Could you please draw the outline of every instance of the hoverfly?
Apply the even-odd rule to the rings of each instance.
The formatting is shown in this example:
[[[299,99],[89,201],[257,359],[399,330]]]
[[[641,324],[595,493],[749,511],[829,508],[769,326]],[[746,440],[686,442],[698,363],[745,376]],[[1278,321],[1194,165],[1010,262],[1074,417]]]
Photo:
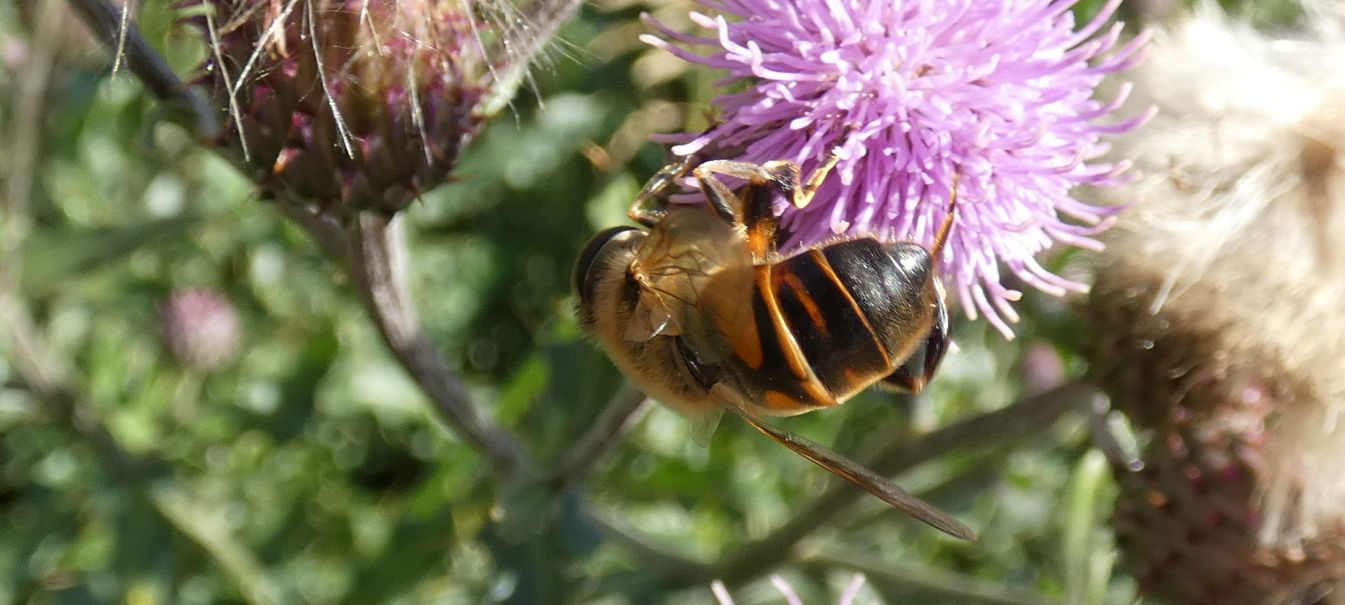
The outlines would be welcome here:
[[[663,168],[650,179],[632,205],[628,216],[646,229],[615,227],[596,234],[579,257],[574,276],[580,322],[599,342],[620,369],[650,396],[694,418],[717,418],[727,408],[773,440],[931,526],[961,539],[974,539],[974,533],[963,524],[862,465],[820,445],[770,426],[762,416],[788,416],[837,405],[875,383],[918,393],[933,376],[948,346],[949,319],[935,263],[952,226],[956,197],[954,185],[948,213],[931,251],[915,243],[884,243],[869,237],[842,239],[783,256],[777,250],[778,221],[771,204],[782,195],[800,209],[808,204],[838,159],[833,153],[805,182],[796,163],[776,160],[760,164],[723,160],[697,161],[690,156]],[[689,170],[708,200],[706,207],[672,205],[668,198]],[[745,184],[732,189],[719,176],[741,180]]]

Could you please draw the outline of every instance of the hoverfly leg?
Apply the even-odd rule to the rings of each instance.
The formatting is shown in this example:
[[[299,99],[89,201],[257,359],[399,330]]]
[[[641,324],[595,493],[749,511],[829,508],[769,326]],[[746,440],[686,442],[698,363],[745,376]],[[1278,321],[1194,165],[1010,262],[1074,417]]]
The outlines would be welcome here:
[[[812,171],[802,188],[795,191],[792,197],[792,201],[795,207],[801,209],[808,205],[830,172],[836,165],[840,158],[839,152],[841,148],[837,147],[830,153],[825,161]]]
[[[938,369],[947,351],[950,341],[950,321],[941,286],[935,284],[939,291],[936,304],[933,326],[927,338],[925,346],[923,373],[923,383],[928,384]]]
[[[628,216],[631,220],[644,227],[651,229],[667,217],[669,211],[665,208],[657,208],[639,207],[638,204],[632,206],[628,211]]]
[[[733,223],[743,223],[742,213],[739,208],[741,204],[738,196],[721,181],[716,178],[707,170],[703,170],[704,164],[695,169],[694,173],[706,197],[710,207],[721,219]],[[718,161],[706,163],[718,164]]]
[[[774,175],[763,165],[747,162],[724,160],[712,160],[703,163],[693,169],[693,173],[700,184],[711,206],[719,216],[730,221],[748,226],[752,216],[762,214],[744,207],[744,197],[736,193],[714,175],[720,175],[743,179],[751,185],[760,186],[773,181]]]
[[[951,184],[946,216],[937,233],[933,244],[930,250],[931,256],[938,262],[942,256],[942,251],[949,237],[956,215],[958,197],[957,193],[960,177],[959,173],[954,173]]]
[[[913,359],[907,361],[886,377],[879,383],[880,387],[901,393],[919,394],[923,389],[924,385],[922,379],[917,377],[916,372],[912,366]]]
[[[776,250],[776,235],[778,219],[771,207],[777,193],[792,199],[798,187],[799,171],[797,164],[786,161],[774,161],[763,164],[724,160],[704,162],[693,170],[712,207],[721,217],[745,228],[749,252],[755,261],[762,262]],[[716,174],[743,179],[748,182],[740,190],[734,191],[717,178]]]
[[[668,215],[666,208],[669,191],[675,187],[676,181],[688,172],[695,160],[695,155],[689,155],[665,166],[653,175],[646,183],[635,199],[628,211],[628,215],[633,221],[646,227],[652,227]]]

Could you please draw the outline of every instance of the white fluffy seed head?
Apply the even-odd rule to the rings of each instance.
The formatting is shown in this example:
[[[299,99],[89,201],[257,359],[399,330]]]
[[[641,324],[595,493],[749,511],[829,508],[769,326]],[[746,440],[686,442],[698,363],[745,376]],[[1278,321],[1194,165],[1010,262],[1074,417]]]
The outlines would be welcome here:
[[[1206,6],[1155,39],[1149,60],[1133,74],[1143,103],[1157,104],[1161,113],[1144,129],[1118,142],[1118,155],[1135,158],[1145,176],[1107,201],[1139,201],[1110,235],[1098,283],[1111,282],[1114,294],[1129,282],[1144,290],[1142,304],[1152,327],[1162,323],[1172,338],[1192,337],[1210,358],[1239,360],[1234,365],[1262,367],[1289,390],[1282,404],[1268,420],[1265,447],[1266,471],[1258,486],[1264,521],[1259,538],[1264,546],[1290,548],[1345,520],[1345,360],[1345,18],[1340,9],[1310,6],[1315,30],[1292,38],[1268,35]]]

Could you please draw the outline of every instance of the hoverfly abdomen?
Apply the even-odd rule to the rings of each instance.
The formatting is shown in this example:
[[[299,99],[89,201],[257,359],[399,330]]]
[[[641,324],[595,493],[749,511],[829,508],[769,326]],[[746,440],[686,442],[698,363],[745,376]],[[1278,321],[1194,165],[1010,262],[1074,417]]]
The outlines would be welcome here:
[[[882,244],[872,239],[862,239],[825,247],[823,252],[846,284],[852,297],[892,364],[901,364],[924,339],[931,326],[931,308],[938,300],[932,277],[933,261],[928,251],[919,245],[911,243]]]
[[[882,261],[872,252],[882,253],[881,245],[873,240],[855,240],[805,252],[774,265],[772,275],[773,293],[779,302],[779,309],[814,374],[835,400],[844,400],[893,370],[895,362],[869,316],[874,305],[868,294],[872,281],[879,278],[880,268],[867,261]],[[851,272],[855,266],[864,266],[858,273]]]
[[[885,245],[867,237],[809,250],[779,262],[758,268],[768,279],[759,279],[753,296],[754,316],[761,350],[760,365],[746,364],[752,375],[743,381],[761,391],[761,399],[773,413],[796,413],[836,404],[898,371],[929,333],[938,299],[930,278],[933,262],[928,252],[916,244]]]

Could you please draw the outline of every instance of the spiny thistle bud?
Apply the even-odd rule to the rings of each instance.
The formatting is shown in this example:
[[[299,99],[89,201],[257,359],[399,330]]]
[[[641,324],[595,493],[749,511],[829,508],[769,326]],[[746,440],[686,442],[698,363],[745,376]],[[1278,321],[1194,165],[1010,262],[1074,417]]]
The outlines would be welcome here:
[[[504,66],[487,64],[491,29],[474,21],[473,0],[190,0],[188,7],[198,7],[187,19],[202,29],[210,47],[199,81],[210,89],[228,127],[220,142],[245,166],[251,167],[265,194],[317,205],[326,211],[375,210],[390,214],[402,210],[421,193],[446,181],[461,152],[495,108],[489,107],[490,87]]]
[[[230,364],[236,359],[240,339],[238,318],[229,302],[214,291],[203,289],[189,289],[173,292],[161,307],[162,334],[165,345],[174,359],[185,368],[206,372],[218,370]]]
[[[1144,133],[1124,141],[1125,152],[1139,159],[1148,176],[1127,194],[1144,200],[1114,231],[1088,307],[1097,332],[1092,369],[1148,442],[1142,446],[1140,471],[1118,468],[1119,496],[1114,520],[1118,538],[1143,591],[1171,603],[1338,603],[1345,589],[1345,431],[1337,427],[1345,410],[1345,318],[1340,307],[1345,293],[1345,157],[1345,46],[1337,43],[1272,40],[1209,10],[1189,20],[1161,43],[1137,78],[1162,111]]]

